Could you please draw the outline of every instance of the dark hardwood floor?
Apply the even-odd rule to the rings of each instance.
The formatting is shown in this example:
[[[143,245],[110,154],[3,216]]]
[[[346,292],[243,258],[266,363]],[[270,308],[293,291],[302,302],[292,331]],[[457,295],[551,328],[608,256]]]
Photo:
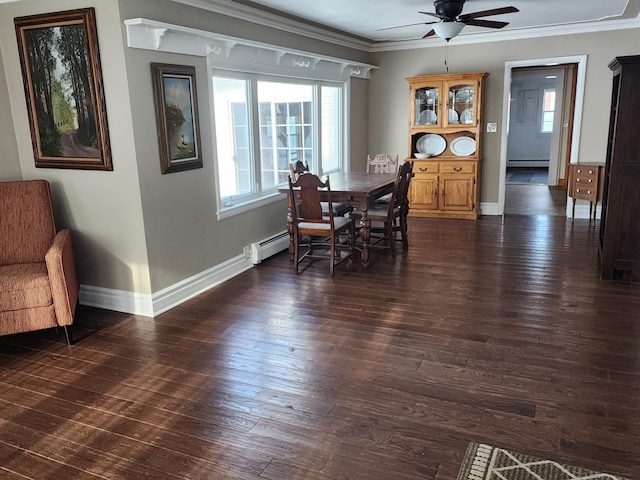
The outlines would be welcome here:
[[[47,331],[0,338],[0,479],[294,479],[317,480],[356,479],[455,479],[469,441],[481,442],[640,480],[640,285],[598,280],[597,226],[556,216],[482,217],[478,222],[410,218],[410,250],[393,260],[387,252],[373,251],[368,272],[339,266],[331,279],[326,262],[316,262],[296,278],[284,253],[154,319],[81,307],[77,315],[74,347],[65,346],[63,332]]]

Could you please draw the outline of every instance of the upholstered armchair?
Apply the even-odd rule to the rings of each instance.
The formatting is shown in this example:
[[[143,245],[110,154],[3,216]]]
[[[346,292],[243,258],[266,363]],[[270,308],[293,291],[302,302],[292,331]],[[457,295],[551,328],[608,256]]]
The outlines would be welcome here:
[[[49,183],[43,180],[0,182],[0,335],[5,335],[63,326],[68,345],[73,342],[70,327],[73,322],[78,297],[79,285],[74,261],[70,231],[66,229],[56,232]]]

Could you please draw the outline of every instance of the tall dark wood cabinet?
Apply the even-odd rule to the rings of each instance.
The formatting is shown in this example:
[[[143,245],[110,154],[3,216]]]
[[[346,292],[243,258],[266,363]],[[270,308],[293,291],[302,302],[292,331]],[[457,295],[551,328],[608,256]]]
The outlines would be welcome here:
[[[618,279],[640,282],[640,56],[617,57],[608,66],[613,72],[613,81],[611,111],[604,177],[603,203],[599,236],[599,251],[601,263],[601,278],[606,279]]]

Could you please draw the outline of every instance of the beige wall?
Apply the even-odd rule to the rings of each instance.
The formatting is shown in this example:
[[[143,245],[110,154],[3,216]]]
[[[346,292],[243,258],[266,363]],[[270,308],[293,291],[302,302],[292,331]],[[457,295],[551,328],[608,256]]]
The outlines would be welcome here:
[[[4,61],[4,74],[0,79],[0,106],[9,105],[13,116],[0,120],[0,126],[8,139],[0,160],[0,179],[47,178],[52,184],[59,226],[73,229],[80,280],[85,285],[145,294],[157,292],[241,254],[244,246],[285,229],[285,200],[218,222],[216,211],[208,77],[204,58],[126,48],[125,19],[140,17],[284,46],[362,62],[370,61],[368,53],[325,43],[305,37],[241,21],[166,0],[59,0],[52,8],[50,0],[23,0],[17,3],[0,4],[0,61]],[[13,17],[95,6],[114,172],[49,169],[34,168],[25,101],[13,23]],[[196,66],[204,167],[200,169],[163,175],[160,168],[150,68],[152,61]],[[368,129],[363,119],[367,119],[368,81],[358,80],[349,105],[359,120],[358,141],[349,143],[356,156],[366,155]]]
[[[638,29],[499,42],[483,43],[456,46],[453,39],[449,47],[449,69],[451,73],[481,71],[490,72],[486,84],[484,117],[486,122],[498,122],[498,133],[485,134],[482,171],[481,202],[498,202],[503,88],[505,62],[567,56],[587,55],[586,85],[579,156],[581,161],[604,161],[609,114],[611,83],[611,73],[606,64],[615,56],[637,54]],[[384,52],[376,54],[374,61],[379,67],[373,74],[370,86],[369,138],[371,151],[385,151],[408,155],[408,85],[404,77],[444,72],[444,47]]]
[[[243,253],[243,247],[285,229],[286,206],[284,200],[241,215],[218,221],[216,215],[216,195],[214,176],[212,127],[209,114],[211,100],[208,87],[208,76],[204,58],[134,49],[125,50],[138,159],[138,166],[152,290],[157,291]],[[159,62],[190,65],[196,66],[204,169],[161,175],[159,164],[150,70],[150,62]],[[298,49],[334,56],[368,60],[367,55],[302,37],[295,37],[284,32],[253,25],[248,28],[245,22],[164,0],[120,0],[122,20],[141,17],[281,45],[293,46]],[[367,82],[360,80],[351,103],[354,111],[359,112],[366,108],[368,100]],[[366,152],[367,141],[364,127],[360,141],[352,145]]]
[[[5,181],[22,179],[22,176],[17,148],[15,130],[10,112],[11,110],[5,75],[0,75],[0,111],[4,113],[0,117],[0,130],[3,134],[2,151],[0,155],[0,181]],[[4,71],[4,67],[2,55],[2,51],[0,49],[0,71]]]
[[[89,7],[95,7],[113,162],[114,172],[41,168],[35,169],[13,19],[13,17],[51,12],[51,2],[47,0],[24,0],[0,5],[0,38],[9,98],[16,135],[18,155],[23,179],[42,178],[51,181],[58,226],[72,228],[80,280],[86,285],[146,293],[150,293],[149,275],[132,123],[122,40],[121,23],[116,0],[61,0],[56,2],[55,11]]]

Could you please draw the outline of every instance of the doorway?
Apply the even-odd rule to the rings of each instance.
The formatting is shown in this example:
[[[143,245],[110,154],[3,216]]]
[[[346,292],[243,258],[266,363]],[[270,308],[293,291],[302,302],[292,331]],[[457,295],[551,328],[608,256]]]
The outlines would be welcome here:
[[[579,136],[586,65],[586,56],[512,62],[505,63],[504,102],[502,128],[501,159],[498,208],[501,215],[515,213],[531,215],[567,215],[567,195],[566,191],[568,164],[576,162],[579,144]]]

